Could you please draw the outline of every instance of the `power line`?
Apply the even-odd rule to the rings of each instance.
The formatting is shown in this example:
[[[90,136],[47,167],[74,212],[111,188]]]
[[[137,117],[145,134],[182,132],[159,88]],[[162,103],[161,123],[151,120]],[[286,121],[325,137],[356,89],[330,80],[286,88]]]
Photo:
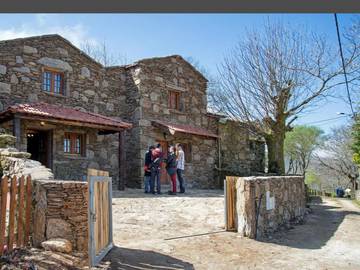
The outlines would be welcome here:
[[[346,117],[346,115],[342,115],[344,116],[341,116],[333,118],[325,119],[317,121],[306,123],[305,124],[305,125],[312,124],[320,123],[324,122],[328,122],[334,120],[335,120]]]
[[[337,36],[339,45],[341,60],[342,60],[342,64],[345,80],[346,87],[347,93],[348,98],[353,116],[354,117],[355,117],[355,113],[353,107],[351,98],[349,89],[347,75],[345,67],[344,58],[342,49],[341,38],[340,36],[338,22],[337,15],[338,14],[334,13],[336,28],[337,32]]]

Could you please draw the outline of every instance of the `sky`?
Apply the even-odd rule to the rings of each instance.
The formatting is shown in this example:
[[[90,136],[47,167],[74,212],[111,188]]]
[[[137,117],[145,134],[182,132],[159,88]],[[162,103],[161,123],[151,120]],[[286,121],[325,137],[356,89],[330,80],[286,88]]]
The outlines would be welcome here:
[[[216,75],[217,67],[221,62],[225,54],[234,47],[239,40],[245,35],[247,30],[258,29],[269,19],[284,22],[296,27],[304,27],[327,37],[334,46],[338,47],[334,18],[333,14],[0,14],[0,40],[37,35],[58,33],[63,36],[79,47],[85,42],[100,44],[105,42],[112,54],[125,58],[130,62],[145,58],[178,54],[186,58],[191,57],[197,61],[213,75]],[[338,99],[331,99],[322,104],[310,113],[301,116],[294,124],[315,124],[328,133],[333,127],[348,123],[350,119],[348,116],[339,116],[336,112],[351,113],[349,106],[344,102]],[[337,14],[341,31],[346,27],[350,26],[355,14]],[[346,91],[345,88],[339,88],[338,91]],[[322,120],[337,118],[329,121]]]

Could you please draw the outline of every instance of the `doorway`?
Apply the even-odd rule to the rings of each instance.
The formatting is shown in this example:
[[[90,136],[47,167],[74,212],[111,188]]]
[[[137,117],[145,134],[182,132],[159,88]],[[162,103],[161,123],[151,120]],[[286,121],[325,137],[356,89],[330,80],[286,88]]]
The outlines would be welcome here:
[[[50,131],[36,130],[32,130],[27,132],[27,152],[31,154],[31,159],[38,161],[43,165],[49,168],[51,168],[51,154],[52,146],[51,148],[52,136],[52,132]]]

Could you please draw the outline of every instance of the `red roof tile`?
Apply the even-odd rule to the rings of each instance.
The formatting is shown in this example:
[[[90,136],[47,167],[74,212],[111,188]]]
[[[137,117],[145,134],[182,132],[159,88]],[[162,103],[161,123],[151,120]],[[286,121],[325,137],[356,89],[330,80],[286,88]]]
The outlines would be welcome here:
[[[9,114],[15,114],[31,116],[43,118],[50,121],[52,119],[75,122],[92,125],[102,126],[108,129],[123,129],[130,128],[133,126],[131,124],[126,122],[102,115],[94,113],[81,111],[77,109],[40,102],[41,103],[23,104],[18,104],[11,106],[4,112],[0,113],[0,117],[3,116],[3,117]]]
[[[218,138],[219,137],[218,135],[207,130],[203,128],[193,126],[178,124],[166,123],[162,121],[152,121],[153,126],[159,126],[165,128],[167,128],[171,134],[175,134],[175,132],[187,133],[202,136]]]

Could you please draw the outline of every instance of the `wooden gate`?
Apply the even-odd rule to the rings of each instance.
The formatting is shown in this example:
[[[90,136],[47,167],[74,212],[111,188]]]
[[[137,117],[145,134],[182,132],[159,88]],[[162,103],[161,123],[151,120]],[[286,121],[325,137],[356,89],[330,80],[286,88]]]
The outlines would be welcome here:
[[[225,207],[225,229],[228,231],[235,231],[236,229],[235,219],[236,209],[236,181],[237,177],[231,177],[227,176],[225,181],[224,182],[224,187]]]
[[[30,228],[31,228],[32,190],[31,177],[27,176],[26,181],[24,176],[18,177],[14,176],[11,178],[6,176],[1,179],[0,190],[0,256],[5,252],[11,251],[14,247],[22,247],[29,244]]]
[[[88,177],[89,211],[88,217],[89,223],[89,262],[90,266],[96,266],[113,247],[112,220],[112,182],[108,172],[92,169],[88,169]]]

